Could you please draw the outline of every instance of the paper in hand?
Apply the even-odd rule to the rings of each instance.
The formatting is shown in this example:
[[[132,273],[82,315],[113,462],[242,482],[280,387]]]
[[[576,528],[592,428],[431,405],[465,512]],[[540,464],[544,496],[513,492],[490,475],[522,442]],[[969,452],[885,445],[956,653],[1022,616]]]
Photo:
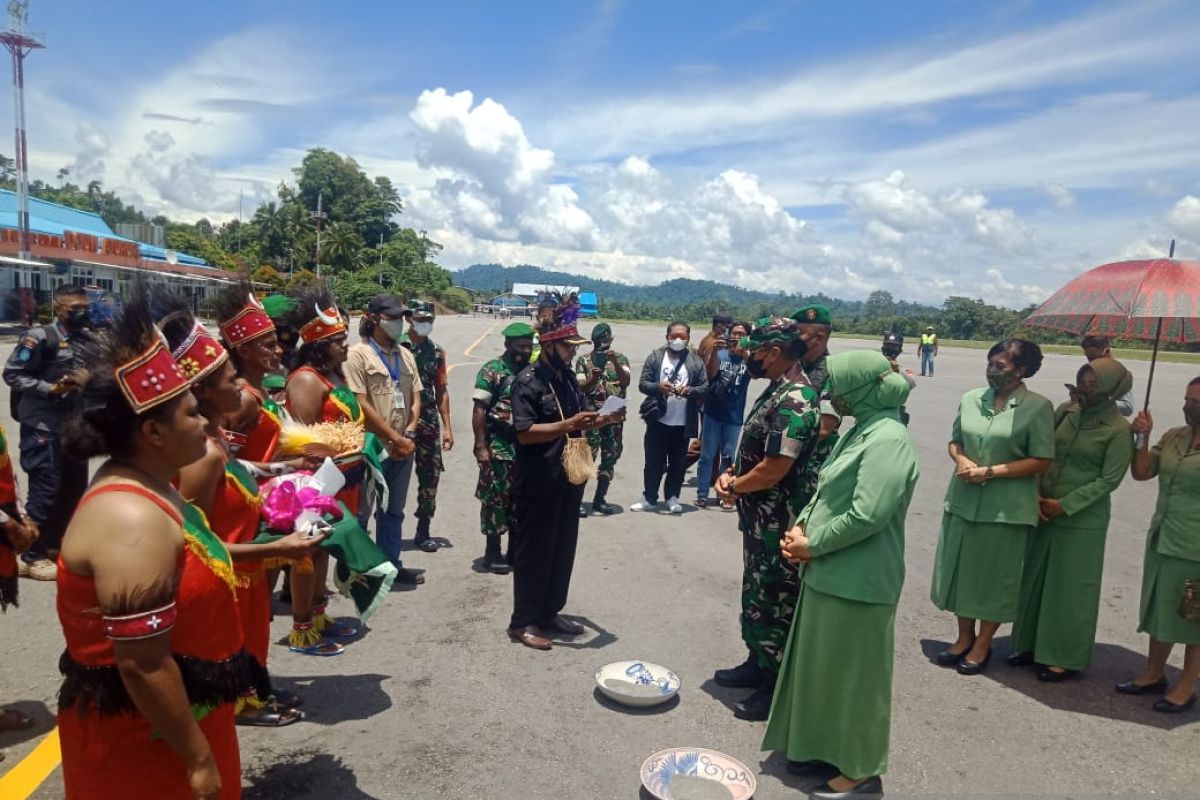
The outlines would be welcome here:
[[[599,416],[610,416],[618,412],[626,407],[626,400],[622,398],[614,396],[609,396],[598,410]]]

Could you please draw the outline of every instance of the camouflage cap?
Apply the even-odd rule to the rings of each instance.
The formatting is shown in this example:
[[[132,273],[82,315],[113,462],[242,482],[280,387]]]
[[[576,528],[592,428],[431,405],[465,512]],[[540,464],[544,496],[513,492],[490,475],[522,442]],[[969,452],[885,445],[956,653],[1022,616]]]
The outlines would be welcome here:
[[[809,324],[832,325],[832,316],[828,307],[822,304],[810,304],[796,311],[790,318],[798,323]]]
[[[408,304],[408,313],[414,318],[420,318],[429,319],[435,317],[435,309],[432,302],[418,299],[411,299]]]
[[[756,321],[750,334],[740,339],[739,346],[746,350],[753,350],[770,345],[786,345],[798,338],[798,334],[791,319],[774,316],[762,318]]]

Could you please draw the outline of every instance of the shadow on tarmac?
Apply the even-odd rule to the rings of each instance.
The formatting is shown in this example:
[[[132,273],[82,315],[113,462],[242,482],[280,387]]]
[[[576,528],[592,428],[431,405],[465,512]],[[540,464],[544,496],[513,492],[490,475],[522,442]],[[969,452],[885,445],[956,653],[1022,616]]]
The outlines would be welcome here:
[[[267,768],[247,775],[250,785],[242,791],[244,800],[280,800],[298,798],[337,798],[341,800],[378,800],[375,796],[367,794],[357,787],[357,777],[340,759],[328,754],[316,754],[309,752],[295,752],[281,755]]]
[[[3,708],[24,713],[30,716],[33,720],[33,725],[27,729],[4,732],[0,732],[0,747],[8,747],[17,745],[46,734],[56,725],[56,718],[54,713],[50,711],[44,702],[37,701],[4,702]]]
[[[652,716],[661,714],[671,711],[681,703],[678,693],[670,699],[658,705],[645,707],[626,706],[614,701],[602,693],[599,688],[595,688],[592,694],[599,704],[607,709],[620,713],[632,716]]]
[[[1103,643],[1096,644],[1092,664],[1088,670],[1062,683],[1048,683],[1037,680],[1035,667],[1010,667],[1004,660],[1010,652],[1010,639],[997,637],[991,662],[981,676],[1021,693],[1055,710],[1084,714],[1166,730],[1171,730],[1200,721],[1200,713],[1193,711],[1180,714],[1164,714],[1153,710],[1152,705],[1159,695],[1127,696],[1114,692],[1113,685],[1141,674],[1145,664],[1145,655],[1122,646]],[[923,653],[931,660],[952,643],[922,638],[920,643]],[[1173,681],[1178,678],[1178,670],[1168,666],[1167,679]]]
[[[592,649],[601,649],[617,641],[617,636],[586,617],[564,614],[562,616],[596,632],[596,635],[584,641],[572,641],[552,632],[549,634],[556,647],[579,650]]]
[[[367,673],[354,675],[291,676],[272,676],[272,681],[278,686],[300,695],[305,701],[302,707],[307,722],[319,725],[329,725],[358,720],[365,720],[382,713],[392,707],[392,700],[382,688],[382,681],[392,676]]]
[[[721,687],[710,677],[698,687],[703,691],[726,707],[732,713],[734,705],[749,696],[755,690],[751,689]]]

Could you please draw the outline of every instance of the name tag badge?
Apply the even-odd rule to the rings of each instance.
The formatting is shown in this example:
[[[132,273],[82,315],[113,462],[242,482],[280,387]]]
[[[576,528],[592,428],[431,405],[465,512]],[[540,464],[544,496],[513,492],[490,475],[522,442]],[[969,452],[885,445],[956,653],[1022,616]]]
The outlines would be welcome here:
[[[406,406],[404,395],[401,385],[397,380],[393,385],[393,409],[398,410],[404,410]]]

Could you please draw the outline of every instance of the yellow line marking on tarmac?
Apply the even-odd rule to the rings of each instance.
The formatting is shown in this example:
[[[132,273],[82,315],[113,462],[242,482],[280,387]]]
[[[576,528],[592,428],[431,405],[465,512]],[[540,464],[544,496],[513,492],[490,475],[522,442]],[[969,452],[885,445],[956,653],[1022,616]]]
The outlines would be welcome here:
[[[468,358],[472,358],[472,351],[483,342],[484,339],[491,335],[498,322],[493,322],[484,333],[479,336],[463,353],[464,356]]]
[[[482,364],[486,362],[480,361],[471,361],[467,362],[463,362],[452,364],[447,367],[447,374],[451,373],[455,368],[462,366],[474,366]]]
[[[0,778],[0,796],[8,800],[26,800],[61,763],[61,750],[57,728],[51,730],[31,752]]]

